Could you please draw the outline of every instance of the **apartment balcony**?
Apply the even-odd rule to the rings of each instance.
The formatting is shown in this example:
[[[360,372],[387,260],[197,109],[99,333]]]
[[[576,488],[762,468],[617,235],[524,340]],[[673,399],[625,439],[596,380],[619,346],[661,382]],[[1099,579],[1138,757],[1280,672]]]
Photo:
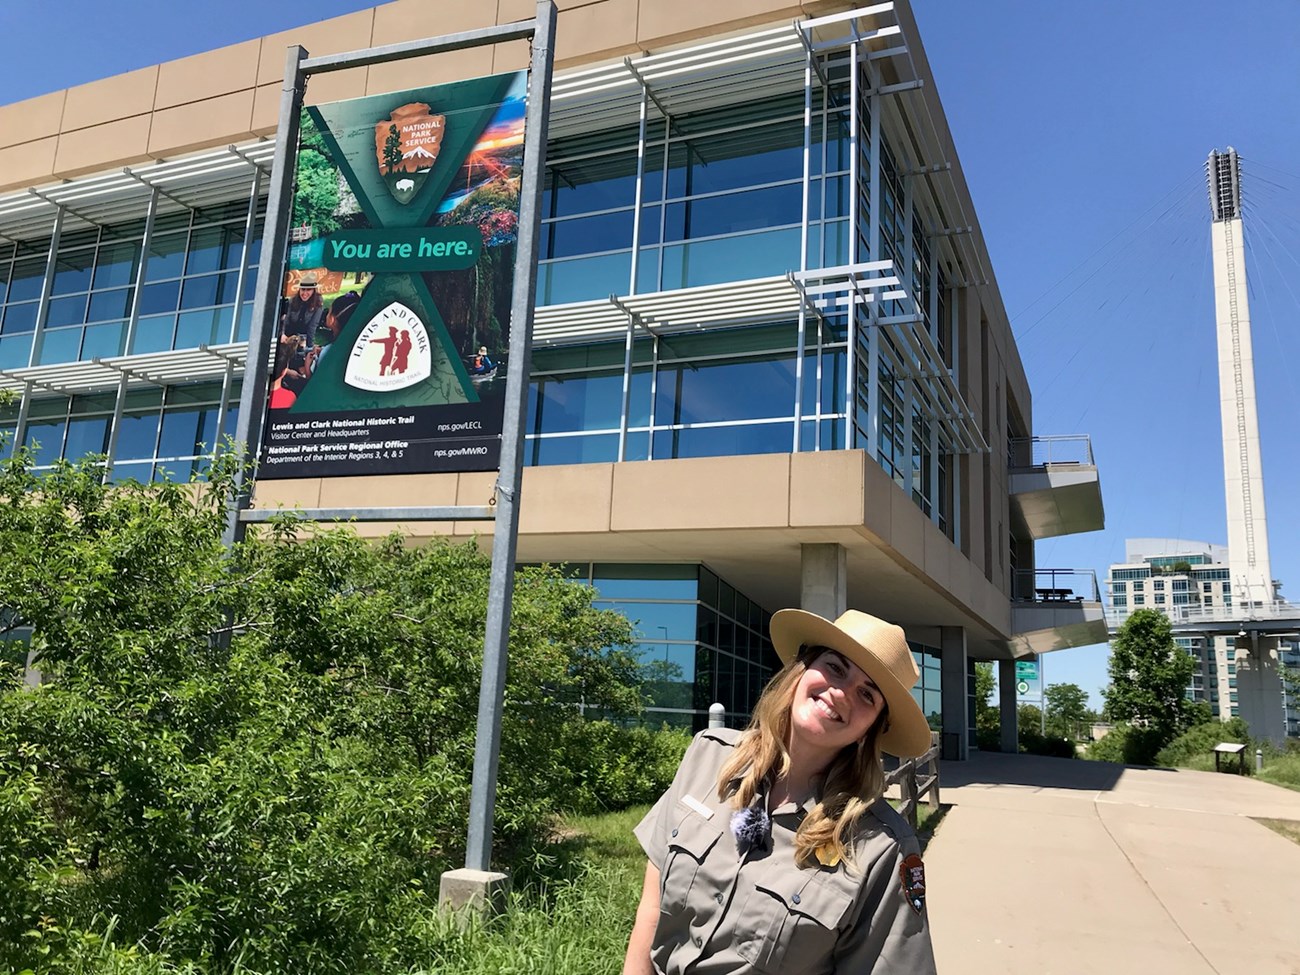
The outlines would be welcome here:
[[[1042,569],[1035,571],[1017,572],[1013,581],[1012,636],[1007,645],[1015,657],[1107,642],[1108,636],[1107,621],[1094,570],[1085,569]]]
[[[1009,446],[1009,487],[1013,529],[1018,537],[1036,540],[1069,534],[1099,530],[1104,527],[1104,512],[1098,473],[1088,435],[1024,438],[1012,440]]]

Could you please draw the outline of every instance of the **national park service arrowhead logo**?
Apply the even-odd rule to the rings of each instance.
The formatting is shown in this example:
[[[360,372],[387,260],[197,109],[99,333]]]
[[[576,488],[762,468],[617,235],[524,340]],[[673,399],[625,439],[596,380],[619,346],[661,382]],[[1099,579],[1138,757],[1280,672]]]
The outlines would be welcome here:
[[[407,388],[428,378],[432,373],[431,341],[423,323],[416,313],[395,300],[379,312],[363,327],[351,350],[344,378],[348,385],[364,390],[388,392]]]
[[[427,178],[438,156],[445,129],[445,116],[432,114],[427,103],[415,102],[391,110],[389,119],[377,123],[375,129],[376,154],[379,171],[394,198],[404,206],[415,197]]]
[[[900,883],[903,897],[916,914],[921,914],[924,908],[926,887],[923,862],[918,854],[911,854],[904,859],[899,867]]]

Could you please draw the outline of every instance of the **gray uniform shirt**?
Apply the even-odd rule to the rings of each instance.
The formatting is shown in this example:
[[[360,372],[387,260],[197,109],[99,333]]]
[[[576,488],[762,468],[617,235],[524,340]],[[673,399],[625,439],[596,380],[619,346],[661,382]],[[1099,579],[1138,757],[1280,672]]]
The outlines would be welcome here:
[[[916,837],[905,821],[882,798],[859,822],[854,847],[858,867],[851,873],[844,864],[799,869],[794,862],[794,836],[806,808],[789,802],[774,810],[770,851],[740,854],[729,824],[733,809],[717,796],[717,774],[742,733],[721,729],[702,732],[693,740],[671,786],[635,829],[635,834],[660,874],[660,915],[651,952],[654,969],[661,975],[740,975],[753,972],[786,974],[895,972],[924,975],[936,971],[924,905],[917,911],[905,896],[900,870],[906,857],[920,854]]]

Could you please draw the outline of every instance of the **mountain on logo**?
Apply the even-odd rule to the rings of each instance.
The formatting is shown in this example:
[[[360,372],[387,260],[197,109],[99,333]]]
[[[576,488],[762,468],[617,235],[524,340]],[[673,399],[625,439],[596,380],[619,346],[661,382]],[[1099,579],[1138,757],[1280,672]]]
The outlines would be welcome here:
[[[407,204],[416,196],[436,162],[445,130],[445,115],[432,114],[428,103],[418,102],[399,106],[391,111],[388,118],[377,123],[375,127],[376,160],[379,172],[397,203]]]

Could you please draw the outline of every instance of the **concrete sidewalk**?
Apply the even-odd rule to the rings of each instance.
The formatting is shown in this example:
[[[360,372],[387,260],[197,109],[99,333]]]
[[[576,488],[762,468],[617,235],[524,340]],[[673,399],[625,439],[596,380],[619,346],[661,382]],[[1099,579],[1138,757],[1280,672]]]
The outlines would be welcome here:
[[[947,975],[1014,973],[1021,975],[1185,975],[1300,975],[1300,847],[1250,818],[1261,817],[1300,821],[1300,793],[1237,776],[977,752],[969,762],[941,765],[942,801],[951,806],[926,851],[927,899],[939,970]]]

